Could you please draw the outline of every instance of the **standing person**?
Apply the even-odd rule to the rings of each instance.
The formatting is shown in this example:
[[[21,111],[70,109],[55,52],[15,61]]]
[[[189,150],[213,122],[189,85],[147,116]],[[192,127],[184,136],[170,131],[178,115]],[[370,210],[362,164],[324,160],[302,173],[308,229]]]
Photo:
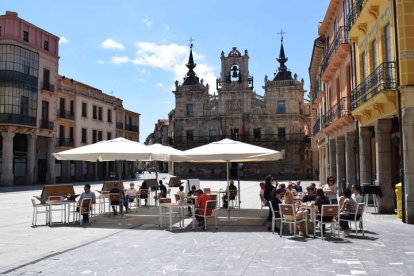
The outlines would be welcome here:
[[[82,199],[90,199],[92,200],[91,203],[94,204],[96,203],[96,197],[95,193],[90,191],[91,186],[89,185],[91,184],[85,184],[84,187],[84,192],[80,195],[77,208],[79,211],[79,205]],[[83,220],[85,223],[89,223],[89,212],[85,214],[82,214],[83,218]]]
[[[329,199],[332,205],[333,204],[338,204],[337,194],[338,190],[338,187],[336,183],[335,184],[335,179],[333,176],[329,176],[327,179],[327,185],[326,183],[323,187],[323,190],[326,195]]]
[[[129,209],[130,210],[129,206],[129,202],[134,202],[134,199],[135,201],[137,195],[137,191],[134,186],[134,184],[132,181],[130,184],[130,188],[126,190],[125,194],[125,198],[124,205],[127,213]]]
[[[204,218],[199,216],[199,215],[203,215],[205,214],[205,210],[207,206],[207,201],[211,199],[209,195],[203,192],[204,191],[200,189],[196,191],[195,195],[197,195],[196,203],[195,205],[197,209],[196,214],[195,216],[198,222],[198,226],[200,227],[204,227],[205,226],[204,222]],[[207,209],[206,211],[206,215],[211,215],[212,211],[212,209]]]
[[[265,201],[266,199],[267,206],[269,206],[269,211],[267,221],[267,226],[268,230],[272,230],[271,229],[272,213],[270,208],[269,203],[272,199],[272,197],[271,195],[274,188],[275,190],[275,188],[272,184],[273,177],[271,176],[273,175],[268,175],[265,180],[264,195]]]

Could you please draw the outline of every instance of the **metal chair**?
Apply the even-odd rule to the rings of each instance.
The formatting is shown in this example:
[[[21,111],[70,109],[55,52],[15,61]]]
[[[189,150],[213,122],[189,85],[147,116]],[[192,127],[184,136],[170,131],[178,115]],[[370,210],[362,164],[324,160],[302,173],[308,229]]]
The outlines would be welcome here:
[[[307,221],[307,217],[305,216],[301,219],[297,219],[296,214],[296,212],[294,204],[279,204],[279,210],[281,217],[280,235],[282,238],[282,234],[283,224],[286,223],[290,225],[293,224],[294,226],[294,238],[296,235],[296,229],[297,224],[302,222],[305,224],[306,234],[307,236],[308,234]]]
[[[109,193],[109,208],[110,210],[112,206],[114,210],[115,208],[115,215],[117,210],[118,211],[122,214],[122,210],[123,206],[122,198],[120,193]]]
[[[275,212],[272,204],[271,203],[270,201],[269,204],[272,214],[272,232],[274,235],[275,223],[277,221],[281,221],[282,219],[281,214],[280,216],[280,211],[277,211]],[[282,228],[282,225],[280,222],[281,226]]]
[[[363,203],[358,203],[356,212],[350,214],[354,214],[354,219],[345,219],[341,218],[342,221],[347,221],[351,223],[351,229],[352,227],[352,222],[354,222],[355,229],[356,233],[357,236],[358,234],[358,227],[362,232],[362,236],[364,236],[363,218],[363,214],[365,210],[365,203],[361,202]]]
[[[47,204],[37,203],[36,202],[34,198],[31,199],[31,200],[33,208],[32,224],[33,226],[37,226],[37,215],[40,214],[45,214],[45,224],[48,224],[48,206]]]
[[[78,221],[79,220],[81,226],[83,223],[83,216],[84,214],[88,214],[89,216],[89,223],[91,223],[92,211],[91,204],[92,206],[92,199],[88,198],[87,198],[80,200],[79,204],[74,212],[75,217],[74,221]]]
[[[201,210],[204,212],[201,214],[196,214],[196,216],[201,217],[203,218],[204,222],[204,230],[208,229],[207,228],[207,218],[212,217],[216,218],[215,219],[215,225],[216,229],[218,228],[217,225],[217,211],[216,213],[217,205],[217,201],[215,200],[208,200],[207,199],[206,204],[204,209],[199,209],[197,210]],[[209,215],[208,213],[211,211],[211,212]]]
[[[138,193],[137,194],[137,203],[139,208],[141,205],[141,199],[145,199],[145,201],[146,205],[147,205],[149,197],[149,189],[139,189]]]

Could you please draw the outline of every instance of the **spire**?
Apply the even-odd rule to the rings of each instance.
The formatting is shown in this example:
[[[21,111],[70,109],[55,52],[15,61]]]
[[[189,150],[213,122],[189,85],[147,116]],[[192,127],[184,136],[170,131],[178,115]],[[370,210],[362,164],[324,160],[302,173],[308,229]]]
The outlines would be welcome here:
[[[285,55],[285,53],[283,43],[283,35],[286,33],[281,30],[279,34],[281,35],[281,45],[280,49],[279,58],[277,58],[277,60],[280,64],[277,74],[275,73],[276,76],[275,76],[274,80],[290,80],[292,79],[291,72],[287,70],[287,68],[285,65],[285,64],[288,60],[288,59]]]
[[[193,70],[196,66],[196,65],[194,62],[192,51],[193,46],[193,42],[194,40],[190,37],[189,41],[190,43],[190,53],[189,57],[188,62],[186,65],[189,70],[184,78],[183,86],[184,85],[195,85],[200,83],[198,78]]]

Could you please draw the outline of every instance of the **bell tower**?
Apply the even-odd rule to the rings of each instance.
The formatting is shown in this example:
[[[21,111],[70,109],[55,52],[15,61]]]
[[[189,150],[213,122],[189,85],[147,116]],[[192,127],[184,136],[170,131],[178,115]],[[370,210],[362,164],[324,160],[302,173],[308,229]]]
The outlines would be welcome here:
[[[245,50],[243,55],[238,51],[237,47],[232,47],[232,49],[226,57],[222,50],[221,57],[221,72],[220,77],[221,78],[217,79],[216,87],[218,91],[235,91],[233,92],[244,90],[253,90],[253,77],[249,75],[249,71],[248,64],[249,58],[247,50]]]

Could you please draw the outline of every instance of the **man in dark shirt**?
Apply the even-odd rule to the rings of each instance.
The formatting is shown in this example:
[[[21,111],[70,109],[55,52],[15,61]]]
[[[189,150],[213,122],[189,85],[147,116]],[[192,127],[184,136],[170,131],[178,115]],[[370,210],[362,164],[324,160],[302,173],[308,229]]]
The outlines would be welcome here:
[[[162,180],[159,180],[159,190],[160,188],[159,198],[166,198],[167,194],[167,189],[165,185],[164,185]]]
[[[316,193],[315,189],[311,186],[309,186],[305,189],[307,190],[307,194],[303,197],[302,201],[304,202],[308,202],[315,201],[316,199]]]

